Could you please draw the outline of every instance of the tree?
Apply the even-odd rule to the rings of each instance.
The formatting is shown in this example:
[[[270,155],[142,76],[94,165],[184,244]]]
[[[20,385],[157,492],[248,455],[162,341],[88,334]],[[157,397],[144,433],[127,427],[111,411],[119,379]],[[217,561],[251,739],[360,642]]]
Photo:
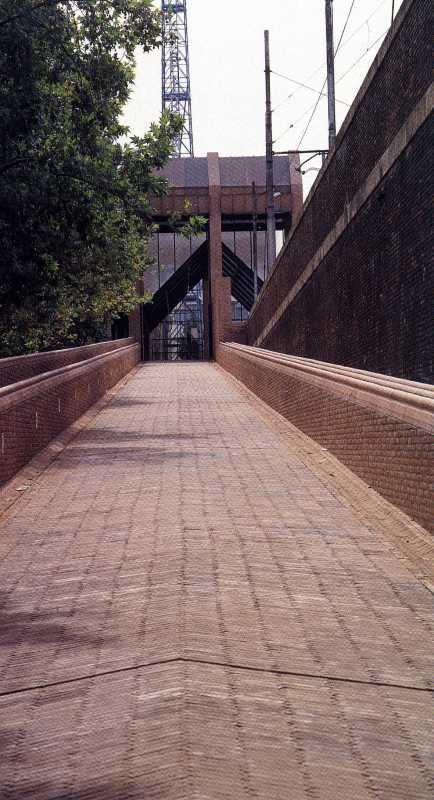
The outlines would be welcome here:
[[[129,96],[134,76],[134,54],[137,46],[147,51],[159,45],[160,20],[151,0],[15,0],[12,12],[10,0],[0,0],[0,356],[85,342],[93,338],[114,315],[130,311],[137,302],[136,283],[148,261],[147,242],[152,226],[151,194],[163,194],[166,183],[152,172],[166,162],[180,124],[178,119],[166,114],[142,137],[127,138],[128,131],[120,122],[122,110]]]

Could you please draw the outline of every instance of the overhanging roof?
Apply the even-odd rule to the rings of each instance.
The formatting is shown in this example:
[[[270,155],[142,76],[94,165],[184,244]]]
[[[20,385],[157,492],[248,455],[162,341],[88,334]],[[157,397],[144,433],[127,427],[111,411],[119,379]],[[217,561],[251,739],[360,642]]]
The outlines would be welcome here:
[[[266,213],[266,164],[264,155],[263,156],[218,157],[220,185],[222,227],[223,231],[244,230],[251,230],[254,207],[252,183],[255,183],[258,218],[258,228],[264,228]],[[166,196],[153,198],[155,219],[160,225],[160,231],[165,232],[165,221],[173,212],[185,218],[192,214],[209,215],[210,205],[208,168],[209,162],[208,158],[173,158],[158,174],[169,181],[169,190]],[[301,177],[297,169],[299,161],[297,156],[273,156],[276,226],[280,229],[289,227],[294,210],[294,205],[298,206],[301,201]]]

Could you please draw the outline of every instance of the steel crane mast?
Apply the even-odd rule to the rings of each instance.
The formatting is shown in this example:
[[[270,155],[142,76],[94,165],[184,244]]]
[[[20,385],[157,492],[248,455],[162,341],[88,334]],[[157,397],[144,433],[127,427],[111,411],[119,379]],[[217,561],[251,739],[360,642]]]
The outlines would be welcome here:
[[[170,2],[161,0],[162,22],[162,109],[178,114],[182,118],[183,124],[182,131],[175,141],[175,157],[194,157],[192,121],[188,39],[187,16],[186,2]]]

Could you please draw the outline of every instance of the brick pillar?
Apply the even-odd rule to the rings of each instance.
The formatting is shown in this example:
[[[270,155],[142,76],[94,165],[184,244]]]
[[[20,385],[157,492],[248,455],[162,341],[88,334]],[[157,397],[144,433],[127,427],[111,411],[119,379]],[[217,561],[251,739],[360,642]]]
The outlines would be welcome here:
[[[140,346],[140,356],[141,360],[146,360],[146,357],[143,352],[143,335],[142,312],[141,306],[139,305],[129,314],[129,335],[135,338]],[[144,291],[143,281],[138,281],[137,286],[137,292],[139,295],[143,295]]]
[[[204,340],[204,359],[209,361],[212,350],[210,340],[211,327],[210,318],[210,285],[209,278],[207,277],[203,279],[203,318]]]
[[[210,346],[210,357],[215,359],[222,331],[222,323],[221,300],[220,296],[222,276],[222,236],[221,213],[221,189],[219,160],[218,153],[207,153],[208,167],[209,199],[209,272],[210,318],[208,322],[211,328]]]
[[[220,314],[220,341],[224,341],[231,340],[232,324],[232,310],[231,299],[232,281],[230,277],[222,277],[221,279],[219,296]]]

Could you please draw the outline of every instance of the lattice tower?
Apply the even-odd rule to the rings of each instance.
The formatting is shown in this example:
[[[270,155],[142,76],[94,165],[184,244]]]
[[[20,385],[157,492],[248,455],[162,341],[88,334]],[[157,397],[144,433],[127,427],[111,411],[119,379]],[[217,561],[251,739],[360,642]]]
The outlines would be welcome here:
[[[183,128],[175,143],[175,157],[190,157],[194,156],[193,140],[190,79],[187,16],[186,2],[169,2],[162,0],[161,5],[163,21],[162,72],[162,108],[180,115],[183,121]]]

